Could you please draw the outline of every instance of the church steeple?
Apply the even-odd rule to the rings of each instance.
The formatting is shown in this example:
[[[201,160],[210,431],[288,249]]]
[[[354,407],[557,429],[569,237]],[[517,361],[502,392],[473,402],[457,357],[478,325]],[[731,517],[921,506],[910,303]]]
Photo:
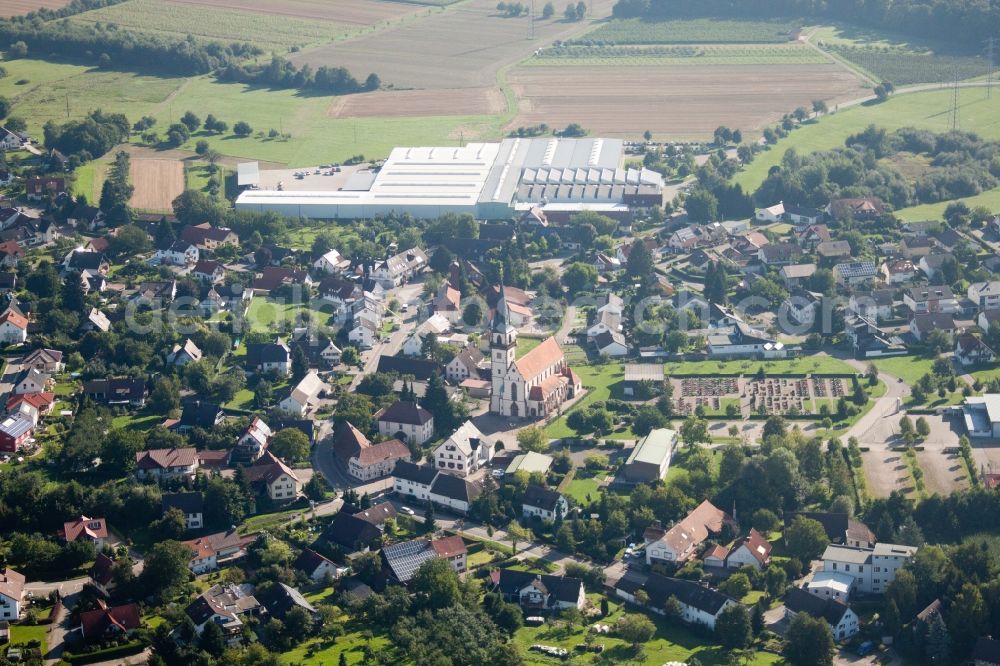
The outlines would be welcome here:
[[[491,410],[495,413],[508,413],[511,400],[517,401],[516,388],[507,386],[506,377],[516,358],[517,330],[511,323],[510,312],[501,276],[499,287],[499,297],[495,305],[493,318],[490,325],[490,349],[492,393],[491,398]]]
[[[491,325],[491,333],[498,334],[504,335],[514,328],[510,325],[510,313],[501,276],[499,287],[499,297],[496,303],[494,315]]]

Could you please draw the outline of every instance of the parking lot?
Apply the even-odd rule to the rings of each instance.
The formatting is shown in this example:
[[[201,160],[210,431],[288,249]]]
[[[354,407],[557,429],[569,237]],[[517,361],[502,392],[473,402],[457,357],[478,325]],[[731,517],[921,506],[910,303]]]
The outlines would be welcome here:
[[[367,168],[363,165],[345,166],[338,167],[340,171],[335,171],[332,163],[292,169],[260,170],[259,175],[259,190],[305,191],[335,191],[341,189],[354,174]]]

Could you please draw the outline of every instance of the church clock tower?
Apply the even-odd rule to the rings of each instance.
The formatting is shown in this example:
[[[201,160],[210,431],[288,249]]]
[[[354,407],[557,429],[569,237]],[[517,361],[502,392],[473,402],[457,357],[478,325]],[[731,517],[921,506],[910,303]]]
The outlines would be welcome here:
[[[491,412],[510,415],[512,403],[518,400],[521,396],[511,395],[516,387],[507,385],[506,377],[515,360],[517,332],[510,322],[510,313],[506,300],[502,280],[500,286],[500,295],[495,308],[495,314],[491,323],[490,330],[491,378],[492,389],[491,396]]]

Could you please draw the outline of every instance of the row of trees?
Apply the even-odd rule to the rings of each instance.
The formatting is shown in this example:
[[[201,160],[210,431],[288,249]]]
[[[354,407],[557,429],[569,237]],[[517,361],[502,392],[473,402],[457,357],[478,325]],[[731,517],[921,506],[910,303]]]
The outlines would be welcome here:
[[[274,55],[269,63],[262,65],[254,65],[243,62],[232,62],[220,69],[217,76],[220,81],[245,83],[255,85],[262,85],[278,88],[292,88],[332,94],[345,94],[377,90],[381,85],[381,80],[376,74],[370,73],[363,83],[353,77],[349,71],[342,67],[320,66],[314,70],[307,62],[298,68],[287,59]]]
[[[81,120],[73,120],[63,124],[58,124],[50,120],[43,127],[44,144],[47,148],[55,149],[68,156],[75,156],[82,162],[102,156],[115,146],[128,139],[130,132],[130,123],[124,114],[116,113],[107,114],[99,109],[94,111]]]

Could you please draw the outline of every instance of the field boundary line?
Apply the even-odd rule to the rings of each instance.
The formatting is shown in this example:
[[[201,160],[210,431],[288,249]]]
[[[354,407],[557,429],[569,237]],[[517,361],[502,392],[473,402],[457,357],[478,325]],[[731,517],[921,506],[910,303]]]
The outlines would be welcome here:
[[[879,84],[871,75],[871,73],[838,56],[823,49],[811,41],[819,28],[814,28],[802,41],[817,52],[836,64],[858,76],[874,87]]]

